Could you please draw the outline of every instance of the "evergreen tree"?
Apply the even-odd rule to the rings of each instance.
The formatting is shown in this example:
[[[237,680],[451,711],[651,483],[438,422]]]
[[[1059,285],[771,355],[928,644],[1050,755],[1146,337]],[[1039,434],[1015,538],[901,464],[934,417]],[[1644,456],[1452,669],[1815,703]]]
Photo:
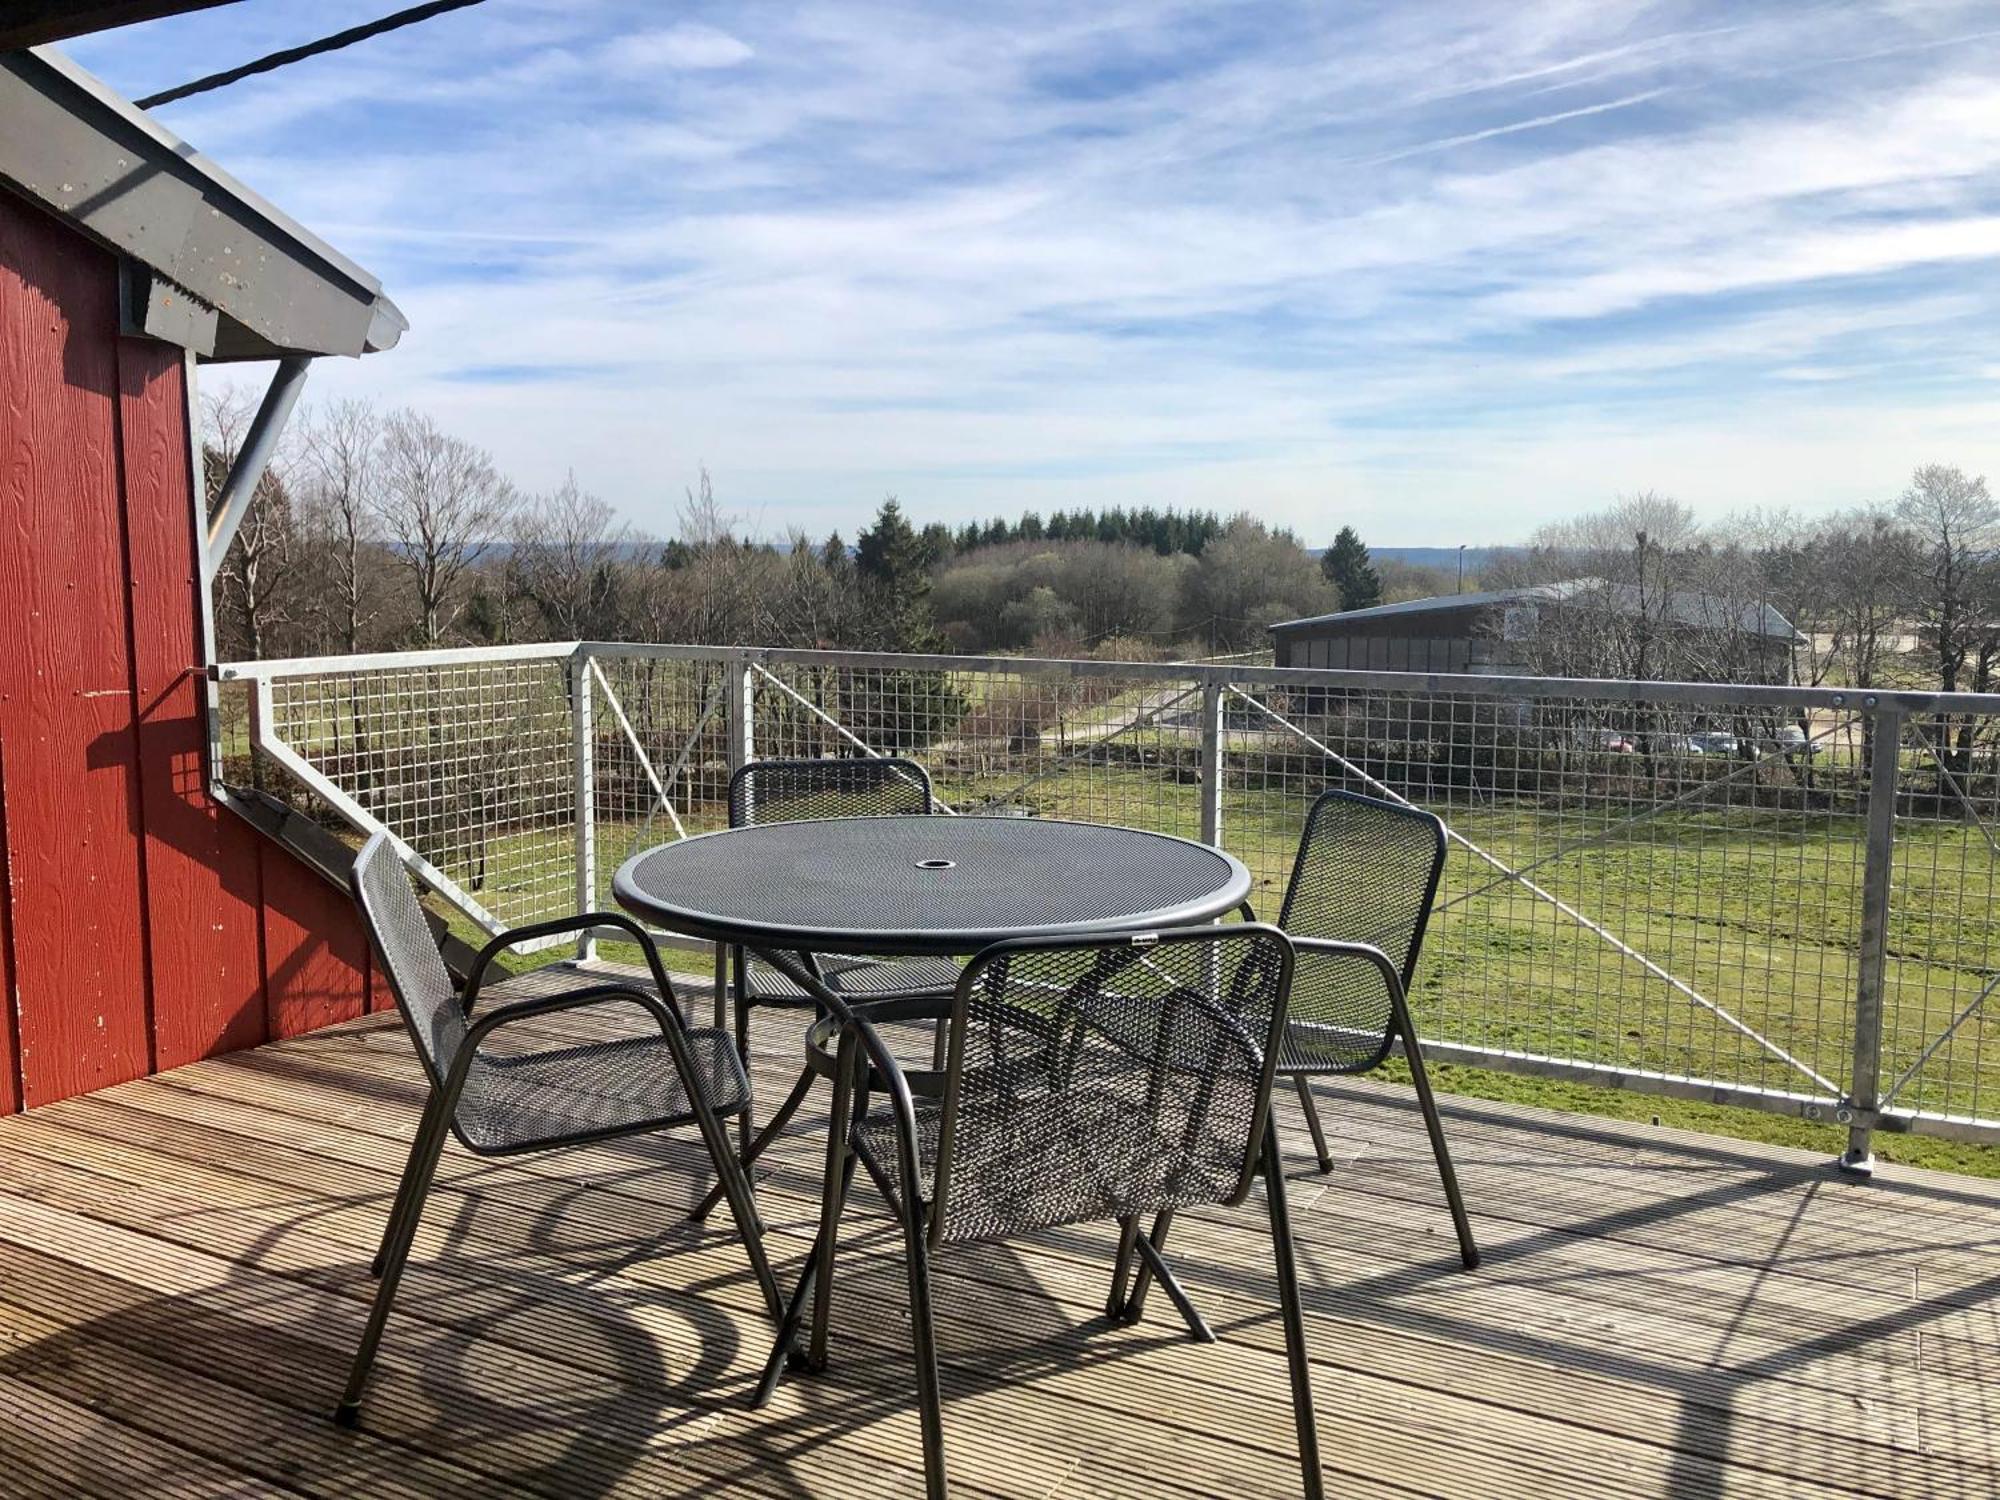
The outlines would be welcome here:
[[[927,561],[927,567],[932,568],[949,561],[957,550],[954,538],[950,528],[946,523],[933,522],[925,525],[920,534],[920,543]]]
[[[894,496],[886,498],[872,526],[858,535],[855,559],[863,608],[858,612],[862,638],[850,643],[871,650],[917,653],[935,652],[943,646],[931,605],[931,557],[926,538],[913,530]],[[966,711],[967,701],[944,672],[921,670],[862,671],[843,677],[840,720],[866,743],[886,753],[918,752],[949,732]]]
[[[1367,548],[1352,526],[1343,526],[1337,534],[1333,544],[1321,556],[1321,569],[1324,576],[1338,591],[1342,611],[1374,607],[1382,602],[1381,578],[1371,564]]]
[[[904,515],[896,497],[886,498],[872,525],[857,537],[855,562],[873,626],[868,649],[913,652],[933,651],[939,646],[930,604],[931,582],[929,548]]]

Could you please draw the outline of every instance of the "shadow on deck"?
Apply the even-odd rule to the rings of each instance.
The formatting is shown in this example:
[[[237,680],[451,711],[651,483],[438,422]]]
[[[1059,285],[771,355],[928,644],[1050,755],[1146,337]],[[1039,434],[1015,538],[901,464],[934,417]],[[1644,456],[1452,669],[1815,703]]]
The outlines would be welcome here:
[[[0,1490],[8,1494],[906,1494],[922,1489],[901,1272],[889,1221],[859,1188],[837,1293],[830,1371],[786,1383],[765,1413],[742,1409],[771,1333],[725,1215],[703,1229],[682,1215],[707,1178],[691,1133],[496,1165],[448,1152],[358,1434],[326,1420],[366,1310],[367,1268],[422,1099],[415,1062],[393,1018],[377,1017],[0,1120]],[[1329,1489],[1352,1496],[1990,1496],[2000,1491],[2000,1186],[1903,1169],[1857,1186],[1802,1153],[1476,1101],[1447,1101],[1448,1125],[1487,1264],[1460,1271],[1420,1125],[1405,1091],[1385,1084],[1320,1085],[1340,1167],[1321,1178],[1283,1104]],[[1018,1245],[948,1251],[936,1267],[948,1450],[958,1491],[1014,1495],[1295,1493],[1297,1480],[1267,1238],[1257,1204],[1182,1219],[1172,1254],[1222,1342],[1192,1346],[1163,1299],[1137,1329],[1104,1326],[1111,1226],[1053,1232]],[[809,1110],[758,1181],[780,1279],[789,1283],[813,1231],[824,1117]],[[781,1095],[797,1055],[796,1021],[777,1013],[761,1033],[760,1095]]]

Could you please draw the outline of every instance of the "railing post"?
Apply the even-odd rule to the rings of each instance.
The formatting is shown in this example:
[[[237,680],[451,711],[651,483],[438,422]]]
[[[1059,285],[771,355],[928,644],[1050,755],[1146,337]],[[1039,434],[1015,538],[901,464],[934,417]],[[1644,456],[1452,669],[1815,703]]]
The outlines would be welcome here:
[[[755,759],[754,740],[754,678],[748,656],[739,654],[731,657],[725,664],[728,749],[728,765],[732,774]]]
[[[580,914],[597,910],[595,813],[593,696],[590,683],[590,658],[586,649],[580,647],[567,664],[572,715],[575,840],[574,854],[577,909]],[[596,940],[587,930],[578,937],[577,955],[582,961],[595,958]]]
[[[1852,1110],[1873,1112],[1879,1105],[1880,1073],[1888,925],[1892,891],[1896,810],[1899,785],[1902,712],[1889,709],[1871,712],[1863,890],[1855,1004],[1852,1072],[1847,1103]],[[1850,1126],[1848,1146],[1839,1164],[1843,1171],[1866,1177],[1873,1172],[1872,1127],[1858,1122]]]
[[[1222,794],[1224,743],[1223,724],[1225,687],[1219,678],[1211,677],[1203,683],[1201,705],[1200,840],[1220,849],[1222,840]]]

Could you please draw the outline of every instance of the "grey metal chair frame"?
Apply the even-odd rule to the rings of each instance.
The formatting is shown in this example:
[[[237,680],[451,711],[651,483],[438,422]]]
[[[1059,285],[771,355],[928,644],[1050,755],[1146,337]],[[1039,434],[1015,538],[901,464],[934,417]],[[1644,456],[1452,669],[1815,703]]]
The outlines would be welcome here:
[[[441,1072],[384,931],[394,916],[376,909],[363,877],[377,861],[393,861],[397,878],[408,884],[408,874],[386,833],[376,833],[355,861],[354,892],[374,949],[429,1083],[429,1093],[371,1271],[379,1284],[335,1419],[343,1425],[356,1426],[363,1394],[446,1138],[452,1134],[475,1156],[510,1156],[619,1138],[692,1123],[698,1127],[769,1310],[780,1312],[781,1298],[761,1240],[762,1228],[748,1181],[701,1086],[688,1042],[702,1034],[686,1026],[657,948],[639,924],[621,913],[597,912],[532,924],[498,934],[482,948],[473,965],[461,999],[463,1033]],[[655,1021],[688,1100],[688,1113],[552,1135],[535,1135],[498,1146],[476,1142],[462,1126],[458,1105],[482,1043],[500,1029],[525,1021],[613,1002],[637,1005]],[[631,981],[581,982],[574,988],[506,1003],[482,1015],[473,1014],[489,971],[501,953],[529,939],[604,927],[620,928],[645,954],[655,989]],[[737,1109],[748,1107],[748,1079],[740,1079]],[[717,1050],[735,1060],[726,1044]]]
[[[1300,1064],[1289,1059],[1289,1042],[1279,1056],[1277,1074],[1291,1079],[1307,1121],[1320,1172],[1330,1175],[1334,1165],[1308,1080],[1313,1076],[1363,1073],[1381,1065],[1401,1043],[1440,1178],[1465,1269],[1477,1269],[1480,1258],[1407,999],[1443,872],[1449,838],[1442,819],[1420,808],[1331,788],[1318,796],[1309,812],[1279,918],[1298,952],[1328,959],[1347,958],[1371,968],[1379,977],[1388,1001],[1388,1022],[1365,1056],[1352,1065]],[[1401,966],[1374,944],[1303,936],[1290,929],[1301,896],[1308,851],[1323,819],[1344,806],[1407,823],[1413,833],[1421,830],[1431,849],[1428,873],[1414,915],[1406,954]],[[1124,1276],[1123,1256],[1114,1280],[1111,1315],[1132,1322],[1142,1316],[1153,1268],[1171,1227],[1173,1214],[1160,1214],[1145,1238],[1154,1254],[1140,1265],[1130,1293],[1119,1299]],[[1246,904],[1242,914],[1253,921],[1256,913]]]
[[[1325,950],[1328,944],[1297,934],[1295,912],[1304,894],[1308,851],[1322,821],[1346,808],[1406,824],[1414,837],[1420,829],[1430,848],[1429,869],[1414,914],[1404,959],[1399,967],[1378,945],[1366,944],[1347,950],[1370,964],[1380,976],[1389,1004],[1388,1024],[1368,1056],[1349,1064],[1299,1062],[1286,1055],[1279,1062],[1279,1075],[1291,1078],[1305,1114],[1321,1173],[1331,1173],[1334,1165],[1308,1080],[1314,1076],[1365,1073],[1381,1065],[1400,1041],[1436,1162],[1465,1265],[1474,1269],[1480,1262],[1407,998],[1414,977],[1445,865],[1449,837],[1443,819],[1432,813],[1401,803],[1331,788],[1318,797],[1309,813],[1278,921],[1299,948]]]
[[[973,997],[997,965],[1023,954],[1098,953],[1089,983],[1108,981],[1118,969],[1169,945],[1242,943],[1260,938],[1282,957],[1271,983],[1269,1023],[1256,1036],[1233,1009],[1189,992],[1188,997],[1257,1064],[1254,1102],[1237,1179],[1230,1191],[1200,1201],[1239,1206],[1260,1175],[1265,1183],[1304,1492],[1312,1500],[1324,1496],[1302,1308],[1281,1159],[1270,1120],[1270,1096],[1292,975],[1294,945],[1279,928],[1254,923],[1205,926],[1114,937],[1011,940],[986,949],[967,966],[953,995],[928,1198],[922,1196],[925,1142],[910,1081],[870,1017],[850,1010],[821,1023],[838,1029],[836,1084],[823,1183],[820,1232],[780,1326],[780,1333],[751,1405],[767,1402],[785,1365],[815,1371],[824,1369],[838,1227],[857,1163],[868,1165],[903,1233],[928,1497],[947,1495],[940,1391],[929,1283],[929,1258],[945,1245],[966,1071],[966,1037]],[[1119,1218],[1119,1270],[1114,1305],[1134,1257],[1160,1280],[1198,1339],[1215,1340],[1137,1223],[1147,1206],[1136,1202]],[[861,1135],[872,1090],[887,1096],[897,1159],[892,1173],[871,1161]],[[1053,1048],[1070,1026],[1089,1024],[1085,1010],[1066,1001],[1048,1028]],[[1028,1222],[999,1232],[959,1238],[1005,1238],[1046,1225]],[[807,1349],[794,1348],[811,1299],[811,1327]],[[1168,1046],[1172,1023],[1149,1029],[1160,1049]],[[1154,1069],[1175,1069],[1174,1061],[1155,1055],[1148,1060]],[[1075,1215],[1047,1220],[1046,1224],[1089,1222]],[[1129,1056],[1143,1056],[1113,1037]]]
[[[929,816],[938,803],[927,771],[919,763],[902,757],[827,757],[752,761],[731,774],[727,796],[730,828],[757,826],[755,784],[760,778],[787,777],[808,786],[816,779],[880,775],[883,785],[901,789],[918,805],[874,814],[886,816]],[[750,1052],[750,1015],[753,1007],[817,1008],[819,1002],[801,987],[757,992],[756,971],[744,947],[717,944],[718,989],[726,987],[733,1001],[734,1027],[739,1055],[748,1068]],[[913,997],[941,999],[950,994],[952,981],[932,982],[922,965],[872,960],[825,960],[809,954],[803,956],[808,971],[819,983],[838,989],[842,974],[864,970],[875,976],[921,975],[908,984],[877,983],[855,1004],[880,1004]],[[806,1068],[762,1129],[756,1129],[748,1109],[738,1117],[740,1160],[745,1168],[751,1166],[783,1131],[810,1095],[815,1074]],[[704,1218],[720,1200],[720,1184],[696,1205],[692,1217]],[[716,1024],[721,1025],[721,998],[719,993]]]

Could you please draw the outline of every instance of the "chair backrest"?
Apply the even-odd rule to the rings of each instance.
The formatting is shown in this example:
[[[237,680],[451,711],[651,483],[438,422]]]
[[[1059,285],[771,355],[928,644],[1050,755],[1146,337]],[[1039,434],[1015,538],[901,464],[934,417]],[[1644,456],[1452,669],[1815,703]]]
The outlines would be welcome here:
[[[369,839],[353,864],[353,889],[379,964],[433,1084],[442,1086],[467,1035],[463,1007],[424,915],[408,873],[387,833],[378,832]]]
[[[1442,819],[1420,808],[1332,789],[1320,795],[1309,812],[1278,923],[1292,936],[1368,943],[1382,950],[1399,969],[1406,991],[1412,981],[1445,859],[1446,835]],[[1391,1000],[1378,973],[1362,964],[1303,954],[1293,987],[1287,1065],[1359,1071],[1379,1064],[1390,1047]]]
[[[903,758],[849,757],[751,762],[731,776],[728,791],[730,827],[780,822],[868,816],[930,814],[934,803],[930,779],[922,766]]]
[[[1253,1179],[1268,1114],[1270,1088],[1294,953],[1283,932],[1264,924],[1239,923],[1082,941],[1027,940],[990,947],[966,967],[954,998],[932,1196],[932,1242],[988,1238],[1059,1224],[1241,1200]]]

